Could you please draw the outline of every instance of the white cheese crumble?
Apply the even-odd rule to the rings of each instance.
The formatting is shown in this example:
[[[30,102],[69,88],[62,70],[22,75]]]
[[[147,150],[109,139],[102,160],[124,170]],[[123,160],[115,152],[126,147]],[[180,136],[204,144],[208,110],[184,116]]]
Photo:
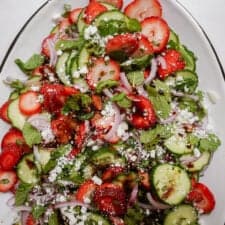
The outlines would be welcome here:
[[[83,66],[83,67],[79,69],[76,71],[74,71],[73,76],[75,78],[80,78],[81,74],[87,74],[88,73],[88,69],[87,66]]]
[[[128,130],[128,124],[125,122],[121,122],[118,127],[117,132],[117,136],[121,138],[123,140],[127,140],[129,137],[129,133],[127,132]]]
[[[100,185],[102,184],[102,180],[97,176],[95,176],[97,175],[93,176],[91,180],[95,183],[95,184]]]
[[[197,158],[201,156],[201,152],[198,150],[200,149],[194,148],[193,152],[195,157],[197,157]]]
[[[40,90],[40,86],[31,85],[30,89],[33,91],[35,91],[35,92]]]
[[[48,129],[43,130],[41,133],[41,135],[45,143],[49,143],[53,141],[55,137],[50,126],[50,125],[46,128]]]
[[[62,55],[63,51],[62,53],[62,50],[57,50],[56,54],[59,56]]]
[[[108,102],[105,106],[105,107],[101,112],[102,115],[104,116],[111,117],[109,116],[114,116],[115,112],[113,108],[113,106],[111,102]]]

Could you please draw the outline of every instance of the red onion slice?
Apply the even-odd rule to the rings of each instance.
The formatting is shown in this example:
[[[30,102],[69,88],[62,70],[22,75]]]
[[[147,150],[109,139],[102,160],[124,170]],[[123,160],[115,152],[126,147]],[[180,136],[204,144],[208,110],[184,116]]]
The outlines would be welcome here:
[[[136,87],[138,94],[143,96],[147,98],[149,97],[148,93],[147,93],[142,85]]]
[[[147,193],[147,195],[146,195],[148,200],[152,206],[156,208],[157,209],[166,209],[170,208],[170,206],[159,202],[153,199],[152,195],[150,194],[152,193]]]
[[[182,164],[187,165],[191,163],[193,163],[200,158],[201,157],[199,157],[192,155],[184,155],[180,157],[180,160]]]
[[[159,64],[160,64],[162,69],[167,69],[167,65],[165,59],[165,58],[160,55],[156,57],[158,58],[156,59],[158,63]]]
[[[171,90],[171,94],[177,97],[185,97],[193,99],[194,101],[198,101],[199,99],[199,97],[194,95],[187,94],[179,91],[173,90]]]
[[[115,89],[119,92],[123,92],[123,93],[127,94],[131,93],[125,88],[126,87],[120,86]]]
[[[13,196],[9,198],[7,202],[6,201],[7,206],[12,207],[15,205],[15,196]]]
[[[21,213],[21,223],[22,225],[26,225],[27,223],[27,219],[29,215],[29,212],[25,211]]]
[[[136,184],[133,189],[131,193],[130,200],[129,198],[128,205],[130,207],[134,206],[133,205],[137,200],[138,188],[138,184]]]
[[[23,211],[30,212],[32,211],[32,208],[29,206],[28,206],[22,205],[24,206],[20,206],[14,207],[12,208],[18,211],[22,211],[25,212]]]
[[[148,85],[149,84],[150,84],[152,80],[156,77],[157,73],[157,62],[155,58],[152,58],[151,63],[151,70],[149,75],[146,79],[144,83]]]
[[[30,119],[26,120],[34,127],[38,130],[41,131],[48,129],[50,125],[49,118],[48,120],[47,115],[41,114],[36,114],[34,115],[28,118]]]
[[[120,111],[116,105],[114,104],[112,104],[112,106],[114,110],[115,114],[114,115],[114,121],[112,126],[108,133],[104,135],[104,139],[107,141],[110,141],[115,135],[119,125],[121,121]]]
[[[124,87],[130,92],[132,92],[132,87],[127,79],[127,78],[124,72],[121,72],[120,75],[120,79]]]
[[[159,121],[159,123],[165,125],[171,123],[177,118],[178,114],[176,107],[172,113],[173,114],[166,119],[162,120]]]
[[[103,92],[108,98],[112,98],[113,96],[113,94],[108,90],[110,89],[105,88],[103,91]]]
[[[48,39],[47,42],[48,50],[49,48],[50,58],[49,65],[51,66],[55,66],[55,65],[57,61],[57,53],[55,49],[55,43],[50,39]]]
[[[86,204],[83,203],[75,200],[72,201],[64,202],[59,203],[54,206],[55,209],[58,209],[70,206],[70,207],[81,206],[86,208],[90,208],[90,205]]]
[[[151,205],[139,202],[137,202],[137,205],[144,209],[154,210],[155,208]]]

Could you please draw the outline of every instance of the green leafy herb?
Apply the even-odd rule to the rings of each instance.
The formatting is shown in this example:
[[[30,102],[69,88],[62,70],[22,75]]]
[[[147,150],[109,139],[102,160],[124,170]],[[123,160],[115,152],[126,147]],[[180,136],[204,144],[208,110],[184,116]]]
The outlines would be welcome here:
[[[132,207],[134,208],[130,208],[128,209],[126,214],[124,218],[124,221],[126,225],[134,225],[141,224],[142,220],[143,222],[144,216],[142,210],[137,206]]]
[[[137,32],[141,31],[141,26],[140,22],[136,19],[129,18],[129,20],[127,22],[127,28],[128,32]]]
[[[78,119],[82,121],[89,120],[94,116],[94,111],[91,112],[82,114],[78,114],[77,117]]]
[[[39,219],[44,213],[46,209],[44,206],[38,205],[36,205],[32,207],[32,215],[35,219]]]
[[[144,75],[143,71],[132,71],[134,72],[129,72],[127,75],[128,80],[133,87],[141,85],[144,81]]]
[[[154,128],[146,131],[142,131],[140,137],[140,141],[144,144],[149,144],[153,145],[157,144],[160,140],[170,138],[172,135],[172,126],[166,125],[158,125]]]
[[[59,222],[58,217],[56,213],[57,212],[55,212],[51,214],[48,221],[48,225],[59,225]]]
[[[84,40],[83,39],[79,39],[77,40],[60,40],[56,43],[55,48],[56,50],[60,50],[64,51],[68,50],[77,49],[79,50],[84,43]]]
[[[132,101],[129,99],[127,97],[125,93],[119,93],[115,95],[114,95],[111,100],[115,102],[122,108],[130,108],[132,105]]]
[[[15,205],[17,206],[22,205],[26,202],[28,195],[32,188],[32,185],[24,183],[21,182],[18,187],[15,194]]]
[[[25,73],[29,72],[29,71],[33,70],[39,66],[41,66],[44,62],[44,56],[37,54],[35,54],[28,59],[28,61],[24,62],[22,60],[18,59],[15,60],[15,62],[21,70]]]
[[[152,102],[156,113],[159,118],[166,119],[170,115],[171,109],[171,99],[170,90],[168,86],[163,82],[159,80],[155,80],[153,85],[155,87],[149,86],[146,87],[151,101]]]
[[[114,80],[108,79],[110,80],[106,80],[98,82],[96,89],[96,91],[98,94],[102,92],[103,89],[108,88],[114,87],[118,85],[118,82]]]
[[[42,139],[40,132],[29,123],[27,121],[24,125],[23,130],[22,128],[23,135],[27,144],[31,147],[35,144],[37,144],[41,143]]]
[[[213,151],[217,150],[217,149],[221,144],[221,142],[218,137],[214,134],[211,133],[205,138],[200,139],[199,148],[202,151]]]

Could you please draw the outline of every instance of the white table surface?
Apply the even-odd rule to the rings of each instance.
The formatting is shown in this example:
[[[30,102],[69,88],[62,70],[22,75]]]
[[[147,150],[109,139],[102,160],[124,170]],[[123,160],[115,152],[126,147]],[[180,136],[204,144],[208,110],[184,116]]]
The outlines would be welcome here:
[[[224,42],[225,32],[225,0],[179,0],[191,13],[196,19],[203,28],[207,34],[215,48],[218,55],[225,70],[225,46]],[[26,21],[29,17],[45,0],[1,0],[0,7],[0,25],[1,29],[0,42],[0,62],[1,62],[9,46],[13,40],[16,34]],[[167,0],[160,0],[165,1]]]

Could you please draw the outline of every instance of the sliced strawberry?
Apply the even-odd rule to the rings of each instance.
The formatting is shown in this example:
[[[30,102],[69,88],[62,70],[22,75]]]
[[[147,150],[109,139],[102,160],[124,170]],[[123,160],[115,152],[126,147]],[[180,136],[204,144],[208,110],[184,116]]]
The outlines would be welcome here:
[[[75,142],[76,146],[79,150],[81,148],[84,142],[85,138],[87,134],[87,129],[84,121],[83,123],[79,124],[77,130],[76,129]]]
[[[162,8],[158,0],[135,0],[126,6],[126,7],[124,11],[127,16],[137,19],[139,21],[143,21],[145,18],[154,16],[161,17],[162,15]]]
[[[68,158],[71,159],[72,159],[78,155],[81,151],[81,149],[75,148],[73,148],[68,155]]]
[[[98,95],[92,95],[92,102],[94,106],[97,110],[102,110],[103,106],[102,100],[100,96]]]
[[[156,123],[156,115],[152,104],[150,101],[150,100],[143,96],[133,96],[131,97],[134,101],[133,102],[134,107],[136,107],[136,111],[135,113],[131,115],[131,118],[130,123],[137,129],[146,129],[152,126]]]
[[[201,183],[195,183],[191,191],[188,195],[186,200],[192,202],[197,209],[202,213],[210,213],[215,207],[215,199],[213,194],[206,185],[205,185]]]
[[[65,18],[60,21],[58,27],[59,25],[59,31],[62,32],[66,30],[70,25],[71,27],[71,23],[69,19],[70,18]]]
[[[33,91],[29,91],[25,93],[21,95],[20,94],[19,101],[19,108],[22,113],[26,115],[30,115],[38,113],[41,111],[41,103],[39,102],[38,93]]]
[[[121,216],[125,214],[126,213],[127,205],[126,196],[125,192],[123,188],[117,185],[110,183],[105,183],[96,188],[96,190],[94,194],[94,198],[93,198],[96,205],[99,210],[109,215],[116,216]]]
[[[107,8],[98,2],[96,1],[91,1],[87,7],[85,11],[85,16],[86,14],[85,21],[85,22],[89,24],[100,14],[108,10],[107,9]]]
[[[69,86],[64,86],[64,92],[65,96],[69,96],[74,95],[79,93],[79,91],[73,87]]]
[[[115,81],[119,80],[120,74],[120,67],[118,63],[112,60],[110,60],[106,62],[105,63],[104,58],[99,58],[95,60],[94,59],[93,64],[94,64],[90,69],[87,75],[87,81],[89,86],[93,89],[95,88],[100,81],[109,80],[115,80]]]
[[[77,9],[73,9],[72,12],[71,10],[68,17],[70,21],[72,24],[76,24],[78,19],[79,15],[83,9],[81,8],[75,8]]]
[[[104,133],[104,132],[108,131],[111,127],[114,120],[114,116],[110,116],[104,117],[100,114],[98,113],[96,113],[92,119],[91,121],[92,125],[98,132],[101,131]]]
[[[0,166],[2,169],[7,171],[12,169],[16,166],[20,159],[22,155],[21,149],[16,145],[14,144],[10,144],[6,146],[5,146],[4,150],[0,155]]]
[[[142,186],[146,189],[149,190],[150,188],[150,182],[149,173],[145,172],[141,172],[141,171],[137,174],[139,174],[140,181]]]
[[[60,116],[60,117],[55,119],[51,121],[51,126],[53,133],[56,137],[57,141],[58,142],[62,144],[66,144],[67,143],[73,138],[73,133],[74,135],[77,125],[77,124],[75,121],[75,120],[68,116]]]
[[[85,203],[85,201],[90,200],[91,197],[95,190],[97,186],[92,180],[87,180],[89,181],[85,181],[78,189],[75,196],[78,201]]]
[[[115,36],[111,39],[109,39],[106,45],[106,53],[110,55],[112,55],[116,53],[121,52],[121,54],[125,54],[126,56],[130,56],[138,47],[138,38],[136,34],[132,34],[128,33],[126,34],[120,34]]]
[[[13,188],[17,181],[17,177],[15,172],[13,171],[0,171],[0,192],[7,192],[11,190]]]
[[[21,148],[22,152],[26,153],[29,152],[29,147],[26,145],[22,132],[15,128],[11,128],[4,136],[1,143],[1,147],[3,151],[4,151],[4,150],[8,145],[12,144],[16,145]]]
[[[110,216],[110,219],[113,225],[125,225],[124,220],[122,218],[113,216]]]
[[[138,48],[135,51],[132,55],[134,57],[140,57],[145,55],[149,55],[153,53],[154,51],[153,52],[153,47],[152,45],[147,38],[148,37],[146,37],[143,35],[142,34],[139,38]]]
[[[49,76],[49,74],[53,74],[54,76],[54,72],[53,68],[48,65],[44,65],[40,66],[36,68],[32,71],[32,76],[39,76],[48,78]]]
[[[36,222],[31,213],[27,218],[26,223],[26,225],[36,225]]]
[[[147,18],[141,23],[142,29],[142,34],[146,36],[151,44],[153,45],[153,48],[154,52],[159,52],[163,50],[167,44],[168,40],[169,40],[170,30],[166,21],[163,19],[159,17],[149,17],[151,18]]]
[[[43,105],[44,109],[51,113],[57,113],[60,111],[64,104],[66,100],[66,98],[65,89],[63,85],[57,84],[44,84],[41,88],[40,92],[43,96],[44,98]]]
[[[166,66],[165,64],[164,67],[161,64],[158,69],[158,73],[159,77],[163,79],[164,78],[173,73],[179,70],[183,70],[185,66],[185,62],[182,57],[181,53],[175,50],[171,49],[167,50],[162,54],[163,59],[164,58]]]
[[[51,34],[44,39],[42,43],[42,48],[41,53],[45,55],[46,57],[50,57],[50,53],[49,46],[48,42],[50,41],[54,41],[56,37],[56,34],[53,33]]]
[[[103,172],[102,176],[102,180],[105,181],[103,182],[110,181],[114,178],[119,174],[123,172],[124,172],[124,168],[120,166],[113,166],[108,168]]]
[[[6,122],[10,123],[10,119],[8,117],[8,107],[10,103],[10,99],[9,101],[7,101],[1,106],[0,111],[0,118]]]
[[[104,2],[112,5],[120,9],[122,8],[123,4],[123,0],[92,0],[90,1]]]

